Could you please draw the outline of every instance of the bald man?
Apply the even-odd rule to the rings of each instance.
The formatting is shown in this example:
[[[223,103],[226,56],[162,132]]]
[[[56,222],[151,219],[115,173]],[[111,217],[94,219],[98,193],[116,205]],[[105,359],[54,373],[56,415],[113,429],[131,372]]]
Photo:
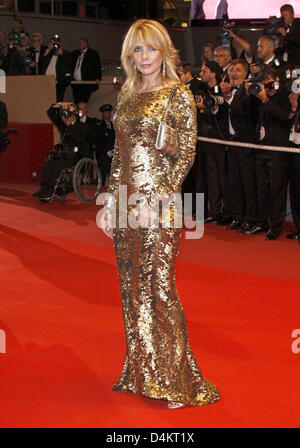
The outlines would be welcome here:
[[[257,46],[257,57],[261,60],[263,64],[275,69],[277,72],[280,79],[284,80],[286,75],[286,71],[290,64],[283,62],[281,58],[277,57],[275,51],[275,41],[271,36],[267,35],[263,35],[258,41]],[[262,69],[263,65],[257,65],[257,63],[250,64],[250,70],[253,77]]]

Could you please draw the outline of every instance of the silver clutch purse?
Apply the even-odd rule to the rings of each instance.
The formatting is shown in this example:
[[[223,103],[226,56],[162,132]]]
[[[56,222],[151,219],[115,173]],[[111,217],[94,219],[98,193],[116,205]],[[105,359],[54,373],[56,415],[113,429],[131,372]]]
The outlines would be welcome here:
[[[177,130],[166,124],[166,118],[169,110],[170,104],[175,92],[175,87],[169,96],[167,106],[164,113],[162,120],[159,125],[156,141],[155,145],[156,149],[161,150],[167,145],[177,148],[177,152],[175,156],[172,157],[176,158],[179,156],[178,145],[178,134]]]

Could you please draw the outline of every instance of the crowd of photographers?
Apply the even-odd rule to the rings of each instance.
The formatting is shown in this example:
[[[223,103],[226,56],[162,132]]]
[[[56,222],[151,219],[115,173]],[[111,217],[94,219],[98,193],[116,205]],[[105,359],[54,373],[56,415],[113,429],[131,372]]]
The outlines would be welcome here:
[[[195,162],[183,185],[183,192],[205,193],[205,223],[212,222],[249,235],[264,233],[267,240],[274,240],[280,235],[286,215],[287,192],[289,187],[291,209],[296,230],[286,237],[300,241],[300,31],[294,19],[294,11],[292,5],[282,5],[280,18],[270,18],[262,35],[257,42],[257,48],[253,49],[250,43],[237,34],[232,23],[224,19],[219,32],[219,43],[215,49],[211,43],[204,44],[202,57],[203,67],[196,77],[190,63],[178,63],[177,70],[180,80],[190,88],[196,100],[199,136],[224,141],[220,143],[212,140],[199,141]],[[90,49],[85,38],[79,39],[77,51],[71,53],[63,49],[59,36],[54,36],[47,47],[43,47],[40,33],[33,33],[29,50],[29,38],[20,20],[15,18],[13,32],[7,37],[0,32],[1,48],[1,67],[5,69],[7,74],[55,74],[57,83],[57,103],[50,107],[47,113],[60,130],[61,142],[49,156],[41,176],[40,190],[34,194],[39,200],[50,200],[57,177],[62,168],[72,166],[76,157],[81,155],[84,144],[95,145],[98,161],[105,179],[109,173],[114,141],[113,125],[110,119],[112,107],[106,104],[100,110],[103,115],[102,121],[87,117],[86,104],[92,92],[98,85],[72,85],[75,105],[63,102],[65,88],[72,79],[77,81],[92,80],[97,82],[101,81],[101,65],[98,53]],[[272,147],[294,148],[295,152],[280,150],[247,148],[244,143],[260,144]],[[71,148],[77,147],[81,150],[76,155]],[[231,146],[229,141],[237,143]]]
[[[0,69],[4,70],[6,76],[31,75],[54,75],[56,79],[56,93],[57,101],[63,101],[66,88],[73,80],[78,83],[72,83],[73,94],[75,102],[83,101],[87,102],[92,92],[97,89],[102,77],[102,69],[100,57],[97,51],[89,48],[88,40],[84,37],[79,38],[77,44],[77,50],[71,52],[63,48],[63,44],[62,40],[58,35],[54,35],[50,40],[47,46],[43,45],[42,37],[41,33],[35,32],[30,36],[25,30],[21,19],[16,16],[13,20],[13,29],[7,36],[5,32],[0,31]],[[86,85],[83,81],[87,81]]]
[[[289,184],[291,208],[296,231],[286,237],[300,241],[300,126],[299,122],[300,70],[300,32],[294,20],[294,11],[292,5],[282,5],[281,10],[281,19],[269,20],[263,35],[259,38],[256,49],[252,50],[251,45],[235,33],[230,23],[223,23],[218,48],[212,48],[211,44],[206,44],[203,53],[203,63],[201,72],[195,77],[190,63],[179,63],[177,69],[180,80],[189,87],[194,95],[197,107],[198,125],[198,135],[205,138],[223,140],[223,144],[211,140],[199,142],[195,162],[183,185],[183,192],[205,193],[205,222],[213,221],[218,225],[224,225],[229,230],[235,230],[250,235],[265,233],[268,240],[274,240],[280,235],[286,214],[287,194]],[[272,147],[294,148],[296,152],[248,148],[242,143],[266,145]],[[236,142],[234,146],[230,146],[228,142]]]

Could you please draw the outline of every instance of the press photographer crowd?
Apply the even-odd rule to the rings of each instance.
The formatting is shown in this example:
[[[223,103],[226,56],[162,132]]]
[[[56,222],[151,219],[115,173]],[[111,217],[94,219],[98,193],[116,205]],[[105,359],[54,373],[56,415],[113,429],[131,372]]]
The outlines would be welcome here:
[[[205,223],[214,222],[230,231],[237,231],[249,235],[266,234],[266,240],[274,240],[280,235],[286,215],[288,185],[293,220],[296,228],[295,232],[285,235],[300,242],[300,127],[299,123],[300,67],[300,30],[294,19],[294,11],[292,5],[283,5],[280,11],[281,15],[279,19],[270,17],[255,49],[235,32],[234,24],[225,18],[219,30],[218,44],[215,48],[211,43],[204,44],[202,57],[203,65],[199,74],[195,73],[189,63],[180,63],[177,70],[181,81],[190,87],[196,101],[198,122],[198,134],[200,138],[206,137],[208,141],[198,141],[196,160],[183,185],[183,192],[205,192]],[[270,149],[259,149],[247,148],[243,143],[269,145]],[[272,150],[272,147],[288,148],[286,151]],[[230,146],[229,142],[241,142],[241,145]],[[223,141],[219,143],[208,139],[217,139]],[[293,149],[298,152],[288,152]]]
[[[56,34],[51,38],[47,46],[43,45],[42,33],[35,32],[30,35],[24,29],[22,20],[16,16],[13,21],[13,29],[7,36],[5,32],[0,31],[0,69],[4,70],[6,76],[31,75],[55,75],[56,79],[56,87],[57,101],[63,101],[66,88],[72,81],[94,81],[96,84],[76,85],[72,85],[74,99],[75,103],[82,101],[87,102],[92,92],[98,89],[98,84],[101,80],[102,76],[102,68],[100,58],[97,51],[89,48],[88,40],[84,37],[79,38],[77,44],[77,49],[72,52],[65,49],[61,38]]]
[[[205,193],[205,223],[213,222],[229,231],[237,231],[248,235],[265,234],[267,240],[278,239],[286,216],[288,191],[295,231],[286,235],[287,238],[300,241],[300,61],[300,29],[295,20],[293,7],[287,3],[280,8],[280,18],[270,17],[255,48],[237,33],[234,22],[225,17],[220,26],[217,46],[207,42],[203,47],[201,71],[195,70],[189,62],[178,61],[177,71],[180,81],[188,86],[194,95],[197,109],[198,136],[205,140],[198,141],[195,162],[184,182],[182,192],[201,193]],[[101,65],[98,53],[89,48],[87,39],[83,37],[78,40],[78,49],[72,53],[64,49],[62,41],[56,34],[45,48],[42,44],[41,33],[33,33],[29,39],[20,19],[15,19],[12,32],[8,36],[0,32],[1,59],[0,66],[8,75],[22,75],[55,74],[57,82],[57,102],[48,109],[48,115],[60,132],[60,143],[48,155],[40,180],[40,190],[33,195],[46,202],[53,196],[56,180],[63,168],[71,166],[92,148],[100,168],[103,180],[108,179],[113,152],[115,136],[111,115],[113,108],[109,103],[101,106],[102,119],[90,118],[87,112],[87,102],[101,79]],[[74,103],[63,102],[65,90],[71,80],[96,82],[91,85],[72,84]],[[247,144],[268,145],[266,149],[250,148]],[[1,123],[1,130],[7,127]]]

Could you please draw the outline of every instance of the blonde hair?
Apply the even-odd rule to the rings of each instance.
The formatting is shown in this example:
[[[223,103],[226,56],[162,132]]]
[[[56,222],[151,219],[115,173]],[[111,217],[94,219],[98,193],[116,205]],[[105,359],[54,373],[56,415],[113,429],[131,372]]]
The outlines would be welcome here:
[[[161,83],[166,86],[174,83],[175,82],[180,82],[176,72],[176,61],[178,57],[178,53],[173,44],[167,31],[163,25],[156,21],[147,19],[140,19],[131,26],[126,35],[122,46],[121,61],[126,74],[126,80],[122,88],[122,92],[126,98],[127,97],[134,93],[139,87],[142,80],[142,76],[135,67],[132,60],[132,55],[136,46],[142,42],[143,42],[160,51],[163,59],[164,73],[160,71]]]

